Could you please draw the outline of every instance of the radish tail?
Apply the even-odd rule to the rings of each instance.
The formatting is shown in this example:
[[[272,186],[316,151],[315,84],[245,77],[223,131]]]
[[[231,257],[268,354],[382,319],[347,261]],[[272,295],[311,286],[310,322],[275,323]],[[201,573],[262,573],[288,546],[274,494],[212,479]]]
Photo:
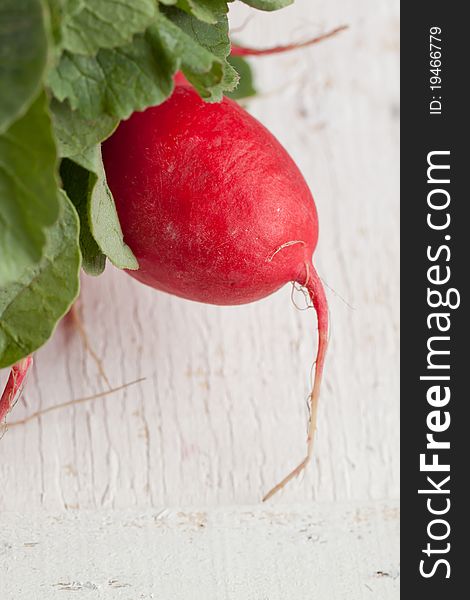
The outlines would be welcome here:
[[[232,45],[231,52],[231,56],[264,56],[282,53],[293,50],[310,46],[332,37],[348,28],[347,26],[343,25],[317,37],[302,42],[281,46],[274,47],[263,49],[258,49],[236,45]]]
[[[307,439],[307,452],[305,457],[299,465],[292,471],[279,483],[275,486],[264,496],[263,501],[266,501],[283,488],[288,483],[302,472],[310,461],[313,453],[314,436],[316,428],[318,403],[324,364],[328,343],[328,305],[322,282],[319,277],[312,264],[308,265],[308,278],[304,286],[307,290],[312,302],[317,315],[318,331],[318,343],[313,387],[309,396],[310,415]]]
[[[78,313],[77,303],[74,303],[71,308],[68,314],[69,314],[80,335],[85,351],[88,352],[98,368],[99,373],[109,389],[113,389],[106,374],[102,361],[93,348],[90,342],[84,325]]]
[[[88,396],[71,400],[39,410],[20,420],[16,421],[12,421],[8,423],[9,428],[25,425],[30,422],[54,411],[64,409],[68,407],[87,402],[110,395],[114,393],[141,382],[145,380],[145,376],[136,380],[132,381],[111,389]]]
[[[0,398],[0,425],[3,423],[8,413],[12,408],[21,394],[23,384],[28,371],[33,361],[32,356],[28,356],[12,366],[5,388]]]

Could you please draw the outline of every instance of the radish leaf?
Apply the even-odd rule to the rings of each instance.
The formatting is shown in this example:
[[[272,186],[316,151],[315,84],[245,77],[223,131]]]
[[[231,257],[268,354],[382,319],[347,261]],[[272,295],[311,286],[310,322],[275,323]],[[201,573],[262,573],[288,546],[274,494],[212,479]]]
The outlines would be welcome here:
[[[144,34],[137,34],[131,43],[114,49],[101,49],[95,57],[82,56],[65,52],[55,70],[50,73],[49,84],[55,96],[61,101],[68,99],[73,110],[78,109],[86,119],[99,119],[103,113],[120,118],[127,118],[134,110],[142,110],[149,106],[163,102],[173,90],[173,75],[176,70],[176,59],[167,53],[153,27]]]
[[[61,215],[54,225],[47,230],[46,243],[43,256],[39,263],[26,269],[16,281],[0,289],[0,368],[7,367],[35,351],[50,337],[58,321],[68,310],[78,293],[79,287],[80,252],[78,245],[78,219],[74,209],[64,192],[59,192],[59,199],[61,206]]]
[[[225,94],[227,96],[235,100],[241,100],[250,97],[255,96],[257,92],[254,87],[253,74],[249,64],[242,56],[229,56],[227,59],[228,63],[237,71],[240,79],[237,87],[232,91]]]
[[[106,181],[101,154],[101,148],[98,146],[93,149],[91,159],[94,163],[94,169],[90,179],[90,186],[89,190],[90,196],[88,211],[91,232],[99,247],[115,266],[122,269],[138,269],[138,263],[130,248],[124,243],[123,236],[113,198]]]
[[[293,4],[294,0],[241,0],[246,4],[254,8],[266,11],[273,11],[287,6]]]
[[[159,35],[170,52],[178,54],[180,58],[178,65],[203,98],[212,101],[221,101],[223,90],[231,88],[231,84],[226,78],[226,70],[231,69],[227,63],[222,53],[212,51],[210,37],[198,30],[199,26],[215,29],[219,28],[224,29],[228,39],[228,26],[226,17],[220,25],[214,26],[207,25],[194,19],[180,10],[169,9],[164,12],[169,18],[162,17],[159,21]]]
[[[230,42],[228,32],[228,20],[226,15],[220,15],[215,25],[205,23],[179,10],[172,8],[166,8],[165,13],[168,17],[188,38],[192,38],[199,48],[204,49],[218,59],[220,65],[219,70],[222,76],[217,80],[209,81],[207,73],[201,73],[190,53],[182,56],[182,70],[188,80],[206,101],[216,102],[221,100],[224,92],[233,90],[238,84],[238,75],[225,58],[230,54]]]
[[[70,157],[79,154],[88,148],[92,147],[105,140],[114,130],[118,123],[118,118],[104,114],[99,118],[91,119],[87,119],[77,110],[72,110],[69,105],[68,101],[60,102],[53,97],[50,104],[51,115],[58,148],[59,157]]]
[[[91,232],[88,215],[89,195],[89,190],[91,173],[80,165],[66,158],[61,163],[60,172],[63,186],[76,209],[80,220],[80,234],[79,239],[82,256],[82,267],[88,274],[96,276],[100,274],[104,271],[106,262],[106,256],[102,253]]]
[[[80,215],[81,227],[80,243],[84,260],[84,268],[90,274],[100,274],[104,268],[104,256],[108,257],[115,266],[122,269],[138,269],[138,263],[130,248],[123,242],[123,236],[113,198],[106,181],[101,155],[100,146],[95,146],[78,155],[64,161],[61,166],[61,173],[64,186]]]
[[[45,95],[41,94],[25,114],[0,136],[0,287],[18,278],[26,267],[38,262],[41,258],[46,238],[45,228],[54,224],[59,214],[59,203],[57,197],[56,152]]]
[[[177,1],[164,2],[164,4],[176,4],[177,7],[195,17],[195,18],[210,24],[216,24],[221,16],[225,15],[228,11],[227,1],[223,0],[175,0]]]
[[[156,11],[156,2],[152,0],[66,0],[64,5],[62,21],[62,44],[63,48],[77,54],[95,55],[100,48],[113,48],[131,41],[134,34],[143,32],[153,21]]]
[[[62,101],[67,98],[72,108],[77,109],[88,119],[98,119],[103,113],[120,118],[127,118],[133,112],[163,102],[173,90],[173,76],[181,65],[202,96],[214,100],[220,100],[224,89],[233,89],[237,82],[236,73],[224,60],[230,49],[226,16],[215,26],[208,25],[194,19],[178,9],[166,9],[171,11],[167,19],[163,13],[159,14],[154,23],[145,33],[136,35],[131,44],[112,49],[101,49],[95,57],[82,56],[65,51],[56,69],[49,75],[49,84],[56,98]]]
[[[39,91],[47,59],[48,38],[46,28],[44,10],[40,0],[2,0],[0,6],[0,132],[5,131],[12,122],[24,113]]]

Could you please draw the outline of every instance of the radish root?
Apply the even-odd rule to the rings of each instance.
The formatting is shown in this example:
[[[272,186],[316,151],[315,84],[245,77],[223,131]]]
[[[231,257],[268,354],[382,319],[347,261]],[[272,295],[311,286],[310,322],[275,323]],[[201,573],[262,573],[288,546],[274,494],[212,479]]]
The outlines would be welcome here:
[[[5,424],[6,415],[8,414],[20,397],[26,376],[33,362],[32,356],[28,356],[11,367],[10,373],[4,390],[0,398],[0,425]]]
[[[316,360],[315,365],[315,374],[313,386],[309,398],[310,415],[308,428],[307,441],[307,452],[305,458],[280,482],[269,491],[263,498],[263,502],[268,500],[302,472],[311,460],[313,452],[314,436],[316,431],[318,403],[324,364],[328,343],[328,306],[326,297],[322,283],[313,265],[306,264],[308,279],[304,286],[307,290],[316,312],[318,325],[318,343]]]
[[[114,388],[98,393],[89,396],[71,400],[63,403],[57,404],[52,406],[35,412],[21,420],[13,421],[8,423],[8,428],[24,425],[44,415],[54,411],[100,398],[122,390],[128,387],[144,381],[146,377],[143,377]]]
[[[277,254],[283,249],[290,246],[298,244],[302,244],[302,245],[306,246],[306,243],[302,240],[292,240],[283,244],[279,247],[267,258],[267,262],[271,262],[276,254]]]
[[[231,52],[231,56],[265,56],[283,53],[289,51],[310,46],[318,43],[330,38],[347,29],[349,26],[343,25],[326,33],[302,42],[262,49],[258,49],[236,45],[232,45]]]
[[[75,303],[70,310],[69,314],[72,319],[74,324],[78,330],[84,346],[86,353],[87,351],[95,363],[98,369],[100,375],[110,390],[112,389],[112,387],[104,369],[102,361],[93,349],[90,343],[89,339],[82,321],[78,313],[78,309]]]

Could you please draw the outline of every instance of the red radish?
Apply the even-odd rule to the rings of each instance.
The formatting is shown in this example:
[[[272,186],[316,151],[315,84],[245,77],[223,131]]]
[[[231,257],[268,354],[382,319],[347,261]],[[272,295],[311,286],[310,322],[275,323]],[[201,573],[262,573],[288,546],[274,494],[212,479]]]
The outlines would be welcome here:
[[[18,399],[21,392],[24,381],[28,371],[32,363],[32,356],[28,356],[12,366],[7,383],[0,399],[0,425],[2,424],[6,416]]]
[[[313,198],[301,173],[286,151],[267,129],[232,100],[225,98],[219,103],[206,104],[190,86],[177,85],[172,96],[163,104],[132,115],[103,145],[103,158],[109,186],[114,196],[125,240],[138,259],[140,269],[128,273],[148,286],[191,300],[220,305],[243,304],[264,298],[289,282],[297,282],[307,289],[317,314],[319,335],[314,384],[310,399],[311,409],[307,455],[300,465],[267,495],[266,499],[301,472],[311,458],[317,406],[328,336],[328,309],[323,287],[311,261],[318,237],[318,218]]]

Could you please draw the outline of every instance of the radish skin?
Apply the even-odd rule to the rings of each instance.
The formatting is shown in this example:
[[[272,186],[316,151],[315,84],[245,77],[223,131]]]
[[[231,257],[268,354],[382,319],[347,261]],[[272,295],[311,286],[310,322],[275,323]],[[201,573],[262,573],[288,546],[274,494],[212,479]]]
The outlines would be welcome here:
[[[270,497],[304,469],[312,455],[317,408],[328,337],[328,308],[323,286],[313,266],[312,257],[318,239],[318,218],[312,195],[298,168],[286,151],[271,133],[234,101],[224,97],[221,103],[206,104],[190,86],[176,85],[173,95],[163,104],[131,115],[103,145],[103,159],[108,183],[113,194],[125,240],[139,261],[139,270],[127,272],[137,280],[156,289],[191,300],[220,305],[246,304],[268,296],[289,282],[297,282],[306,288],[317,314],[319,336],[313,389],[310,395],[311,414],[305,459],[285,479],[265,496]]]
[[[32,356],[28,356],[12,366],[10,372],[6,385],[0,398],[0,424],[3,423],[7,415],[19,398],[27,374],[33,362]]]

